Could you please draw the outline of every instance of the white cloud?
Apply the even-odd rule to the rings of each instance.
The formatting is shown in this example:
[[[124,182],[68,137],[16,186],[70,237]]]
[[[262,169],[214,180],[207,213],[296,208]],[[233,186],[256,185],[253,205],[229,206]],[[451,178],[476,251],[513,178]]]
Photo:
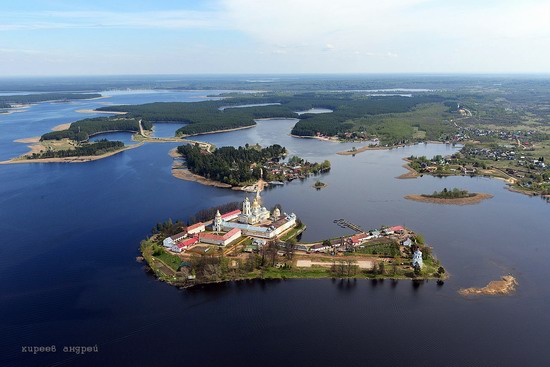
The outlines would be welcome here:
[[[315,0],[219,0],[206,10],[195,11],[185,10],[143,12],[87,11],[59,11],[14,13],[0,12],[0,31],[59,29],[157,29],[168,32],[182,29],[217,30],[216,36],[203,38],[196,42],[186,38],[185,47],[165,47],[162,37],[156,41],[152,36],[147,47],[157,48],[155,54],[162,54],[163,60],[175,60],[173,65],[166,61],[162,68],[171,72],[346,72],[465,72],[550,71],[550,22],[546,19],[550,11],[549,0],[463,0],[459,2],[440,0],[341,0],[330,2]],[[161,61],[145,61],[142,50],[128,46],[120,57],[121,63],[131,63],[136,73],[141,66],[147,72],[154,72]],[[44,45],[35,40],[0,44],[13,50],[17,44],[26,49],[39,49]],[[61,54],[73,54],[61,49],[63,45],[55,44]],[[231,31],[231,38],[225,38],[226,31]],[[112,63],[103,65],[106,72]],[[5,55],[14,52],[0,50]],[[48,54],[56,54],[48,47]]]

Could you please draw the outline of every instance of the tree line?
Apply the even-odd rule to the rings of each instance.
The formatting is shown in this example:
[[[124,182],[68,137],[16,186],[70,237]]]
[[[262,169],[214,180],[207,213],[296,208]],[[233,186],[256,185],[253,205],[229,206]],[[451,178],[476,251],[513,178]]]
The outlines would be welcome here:
[[[59,131],[53,131],[42,135],[41,140],[60,140],[65,138],[77,141],[87,141],[90,136],[103,132],[114,131],[122,131],[139,132],[139,122],[136,118],[104,117],[97,117],[80,120],[72,123],[68,129]],[[144,123],[144,129],[151,129],[151,125],[147,123]]]
[[[5,106],[10,107],[10,104],[16,104],[35,103],[47,101],[58,101],[67,100],[88,99],[101,97],[101,94],[83,93],[41,93],[39,94],[16,95],[0,96],[0,106],[4,105]]]

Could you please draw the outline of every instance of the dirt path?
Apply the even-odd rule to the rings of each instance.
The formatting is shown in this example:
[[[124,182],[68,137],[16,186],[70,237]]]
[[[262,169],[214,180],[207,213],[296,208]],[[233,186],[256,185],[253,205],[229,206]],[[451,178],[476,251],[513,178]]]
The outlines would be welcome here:
[[[310,267],[314,266],[331,267],[333,264],[333,262],[311,261],[313,260],[305,259],[298,259],[296,262],[296,266],[299,267]],[[373,268],[374,264],[375,263],[371,260],[355,260],[353,265],[357,265],[360,269],[365,269],[369,270]]]

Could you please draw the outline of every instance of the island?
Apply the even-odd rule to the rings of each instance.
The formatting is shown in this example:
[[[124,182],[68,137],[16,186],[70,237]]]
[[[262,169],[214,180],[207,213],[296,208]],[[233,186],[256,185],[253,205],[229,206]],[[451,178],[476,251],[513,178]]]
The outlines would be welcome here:
[[[442,191],[431,194],[411,195],[406,195],[405,199],[422,202],[439,204],[458,205],[467,205],[476,204],[484,200],[492,198],[493,195],[481,193],[471,193],[466,190],[462,190],[457,188],[450,189],[444,188]]]
[[[503,276],[501,280],[495,281],[491,281],[487,286],[480,288],[464,288],[459,290],[458,293],[464,296],[483,295],[508,295],[514,293],[518,284],[518,283],[515,277],[511,275],[506,275],[508,276]]]
[[[318,180],[317,180],[313,186],[316,190],[320,190],[327,187],[328,185],[325,183]]]
[[[43,102],[57,102],[61,103],[73,100],[94,99],[103,98],[101,94],[93,93],[40,93],[36,94],[0,95],[0,113],[20,112],[32,104]]]
[[[287,154],[286,148],[276,144],[262,148],[259,144],[241,146],[237,148],[230,146],[221,147],[213,149],[200,143],[180,145],[173,155],[176,159],[180,158],[184,160],[176,160],[172,170],[175,177],[187,180],[195,181],[205,184],[229,188],[240,188],[246,191],[256,191],[258,186],[261,190],[267,184],[278,185],[297,179],[305,179],[311,176],[321,174],[329,171],[331,166],[329,160],[319,163],[307,161],[297,156],[293,156],[286,160]]]
[[[365,230],[343,219],[335,220],[336,224],[352,229],[355,234],[332,238],[312,243],[300,242],[301,234],[306,228],[296,214],[284,212],[280,205],[276,205],[270,210],[263,206],[261,197],[258,191],[253,199],[246,198],[242,203],[230,203],[200,211],[186,222],[169,220],[154,227],[151,236],[140,242],[141,255],[138,260],[147,262],[147,270],[152,272],[161,280],[179,287],[189,287],[202,284],[249,279],[326,278],[409,279],[437,279],[440,283],[449,276],[434,255],[431,247],[426,245],[422,236],[403,226],[384,227],[376,230]]]

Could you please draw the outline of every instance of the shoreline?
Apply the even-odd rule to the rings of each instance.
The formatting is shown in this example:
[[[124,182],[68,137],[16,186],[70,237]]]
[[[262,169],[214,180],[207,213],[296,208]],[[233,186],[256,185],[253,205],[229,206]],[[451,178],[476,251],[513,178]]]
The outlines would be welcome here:
[[[127,112],[111,111],[99,111],[92,109],[79,109],[74,111],[78,113],[91,114],[107,114],[122,115],[127,114]]]
[[[139,147],[144,144],[142,143],[126,146],[121,149],[96,156],[81,156],[73,157],[55,158],[33,159],[22,158],[26,156],[26,155],[4,161],[0,161],[0,165],[11,164],[39,163],[81,163],[99,160],[103,159],[128,150]],[[32,151],[28,153],[26,154],[32,153]]]
[[[185,134],[178,136],[182,139],[184,139],[188,137],[204,135],[221,133],[235,131],[251,128],[256,127],[256,124],[253,125],[245,126],[235,128],[218,130],[193,134]]]
[[[405,199],[420,202],[436,204],[449,205],[471,205],[480,203],[481,201],[493,198],[493,195],[489,194],[481,193],[475,193],[474,196],[463,198],[452,198],[448,199],[442,198],[426,197],[422,195],[413,194],[404,196]]]
[[[401,166],[409,171],[398,176],[395,178],[399,179],[414,179],[420,177],[420,174],[415,170],[411,167],[410,168],[409,164],[411,161],[407,158],[403,158],[403,160],[408,162]]]
[[[51,130],[54,131],[61,131],[69,129],[72,123],[64,123],[66,124],[62,124],[54,126]]]
[[[474,174],[473,177],[479,177],[500,180],[506,183],[505,189],[511,192],[522,194],[530,197],[539,196],[543,196],[540,192],[524,190],[515,186],[516,180],[511,177],[507,178],[497,175],[494,170],[489,169],[480,174]],[[427,172],[422,174],[415,170],[406,163],[402,167],[408,170],[409,172],[404,173],[396,177],[398,179],[411,179],[420,177],[425,174],[432,176],[437,176],[432,173]],[[445,175],[440,175],[443,177],[463,177],[467,175],[462,174],[447,174]],[[411,161],[407,158],[403,158],[404,161],[409,162]]]
[[[178,165],[176,158],[183,158],[177,152],[177,148],[174,148],[169,151],[168,155],[173,158],[174,158],[171,169],[172,176],[179,179],[192,182],[196,182],[208,186],[212,186],[222,188],[233,188],[231,185],[208,179],[202,176],[193,173],[182,165]]]
[[[260,185],[260,191],[264,191],[265,183],[261,178],[257,183],[253,185],[241,186],[234,186],[221,182],[205,178],[205,177],[192,173],[191,171],[182,164],[178,164],[177,159],[184,159],[181,155],[177,153],[177,147],[172,149],[167,154],[174,159],[172,164],[171,171],[173,177],[183,180],[192,182],[196,182],[207,186],[211,186],[220,188],[229,189],[236,191],[251,192],[256,192],[256,190],[251,191],[249,187],[253,187],[256,185]]]

